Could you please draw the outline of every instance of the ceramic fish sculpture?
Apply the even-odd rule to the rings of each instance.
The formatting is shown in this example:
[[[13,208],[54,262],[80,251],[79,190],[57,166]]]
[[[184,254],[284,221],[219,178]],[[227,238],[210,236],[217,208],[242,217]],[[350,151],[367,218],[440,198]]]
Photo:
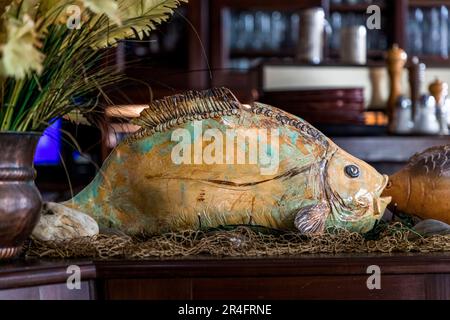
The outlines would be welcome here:
[[[303,234],[321,233],[329,227],[337,227],[359,232],[368,232],[382,216],[390,199],[380,196],[389,178],[380,174],[367,164],[345,152],[304,120],[271,106],[258,103],[242,105],[227,88],[219,88],[205,91],[172,96],[153,102],[134,122],[142,127],[138,132],[120,143],[105,162],[100,172],[90,185],[64,205],[88,214],[103,227],[118,229],[129,234],[143,232],[154,234],[169,231],[215,227],[222,225],[251,224],[280,229],[296,229]]]
[[[391,176],[383,195],[392,197],[392,205],[399,211],[408,214],[417,216],[423,219],[432,219],[441,221],[450,224],[450,145],[429,148],[421,153],[414,155],[409,161],[406,167]]]

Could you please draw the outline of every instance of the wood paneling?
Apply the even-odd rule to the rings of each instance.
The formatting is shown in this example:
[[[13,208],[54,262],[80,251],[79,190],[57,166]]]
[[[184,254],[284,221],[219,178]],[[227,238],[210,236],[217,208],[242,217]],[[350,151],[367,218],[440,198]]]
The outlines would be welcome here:
[[[83,281],[81,284],[81,289],[73,290],[68,290],[66,283],[20,288],[4,290],[0,290],[0,300],[93,300],[96,296],[92,284],[88,281]]]
[[[6,289],[23,287],[47,285],[48,284],[65,283],[68,277],[67,268],[71,265],[76,265],[80,267],[81,275],[82,275],[81,280],[86,281],[94,279],[96,274],[95,267],[90,261],[63,261],[29,260],[27,261],[18,261],[14,263],[6,265],[0,265],[0,289]]]
[[[59,261],[47,262],[43,261],[23,262],[1,266],[0,271],[0,299],[125,299],[163,300],[224,299],[364,299],[450,299],[450,253],[428,254],[414,254],[350,254],[328,255],[305,255],[293,257],[266,257],[249,259],[200,257],[185,259],[138,261]],[[82,290],[69,291],[66,287],[67,275],[63,276],[69,264],[82,264]],[[367,271],[369,265],[378,265],[381,271],[381,290],[371,290],[367,289],[367,281],[370,275]]]
[[[110,300],[192,300],[192,295],[191,291],[192,287],[190,279],[176,279],[164,278],[162,279],[117,279],[107,280],[105,283],[105,299]]]
[[[284,277],[204,278],[182,279],[120,279],[108,280],[105,285],[106,299],[117,300],[135,299],[140,300],[277,300],[307,299],[311,300],[336,299],[340,300],[407,299],[449,299],[450,295],[447,288],[450,277],[441,275],[387,275],[382,277],[381,290],[368,290],[366,283],[368,276],[312,276]]]
[[[258,300],[262,299],[275,300],[280,299],[284,300],[301,299],[316,300],[333,299],[343,300],[392,299],[425,299],[425,276],[399,276],[387,275],[382,277],[381,290],[368,290],[366,283],[368,276],[324,276],[276,277],[254,278],[242,278],[198,279],[193,282],[193,299],[243,299]]]

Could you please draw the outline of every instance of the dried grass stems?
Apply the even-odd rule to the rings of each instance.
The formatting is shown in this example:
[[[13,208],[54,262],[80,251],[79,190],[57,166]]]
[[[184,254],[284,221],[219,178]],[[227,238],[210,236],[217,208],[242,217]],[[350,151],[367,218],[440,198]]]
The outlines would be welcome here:
[[[156,258],[183,257],[192,256],[235,257],[254,257],[328,253],[381,253],[404,252],[439,252],[450,251],[450,235],[438,235],[427,237],[416,237],[411,241],[412,230],[397,222],[385,226],[375,239],[356,233],[352,233],[342,229],[336,230],[329,230],[325,235],[303,236],[293,232],[283,233],[264,232],[248,226],[238,226],[229,230],[197,231],[188,231],[151,236],[137,236],[99,235],[92,238],[83,238],[59,242],[43,242],[35,240],[30,241],[25,254],[30,257],[51,258],[83,258],[106,259],[133,259],[142,260]]]

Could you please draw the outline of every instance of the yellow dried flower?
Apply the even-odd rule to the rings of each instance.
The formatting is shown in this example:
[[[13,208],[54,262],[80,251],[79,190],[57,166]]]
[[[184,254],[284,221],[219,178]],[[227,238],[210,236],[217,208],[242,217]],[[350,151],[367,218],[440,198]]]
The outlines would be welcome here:
[[[119,25],[121,25],[121,20],[119,16],[119,6],[117,1],[115,0],[83,0],[85,6],[93,12],[97,14],[104,14],[109,17],[112,21]]]
[[[10,76],[19,79],[25,78],[30,73],[34,71],[38,73],[42,72],[44,56],[38,48],[42,45],[35,30],[35,23],[28,15],[24,15],[21,20],[9,19],[6,24],[6,32],[7,36],[6,43],[0,46],[0,51],[2,56],[0,68],[2,73],[7,76]]]

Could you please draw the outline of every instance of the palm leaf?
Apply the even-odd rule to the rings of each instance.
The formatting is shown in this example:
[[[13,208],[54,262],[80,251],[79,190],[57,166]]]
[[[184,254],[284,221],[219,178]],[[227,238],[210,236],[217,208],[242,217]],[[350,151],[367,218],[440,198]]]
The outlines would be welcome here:
[[[119,0],[119,13],[122,23],[121,25],[108,25],[104,28],[97,31],[92,46],[95,48],[103,48],[109,46],[116,45],[118,40],[128,38],[135,35],[139,38],[145,37],[145,32],[156,29],[157,25],[165,21],[173,14],[173,10],[179,6],[181,2],[187,2],[187,0],[151,0],[147,1],[135,0]]]

